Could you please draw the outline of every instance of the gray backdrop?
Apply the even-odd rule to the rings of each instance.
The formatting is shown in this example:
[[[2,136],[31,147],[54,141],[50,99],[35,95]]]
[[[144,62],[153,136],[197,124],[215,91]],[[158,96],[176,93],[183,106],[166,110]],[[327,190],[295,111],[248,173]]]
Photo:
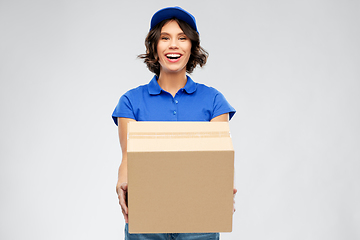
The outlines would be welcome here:
[[[359,186],[360,134],[360,1],[345,0],[268,1],[264,0],[240,1],[115,1],[111,0],[93,1],[70,0],[52,1],[0,0],[0,95],[1,101],[0,150],[0,239],[122,239],[124,223],[115,192],[115,187],[121,156],[116,127],[112,122],[111,114],[120,96],[127,90],[150,81],[152,75],[136,56],[144,52],[144,41],[152,14],[162,7],[180,5],[196,16],[203,46],[211,54],[205,69],[197,69],[192,75],[194,80],[214,87],[221,91],[238,111],[230,124],[236,156],[236,186],[238,190],[232,233],[221,234],[222,239],[330,240],[341,239],[351,240],[360,239],[360,190]]]

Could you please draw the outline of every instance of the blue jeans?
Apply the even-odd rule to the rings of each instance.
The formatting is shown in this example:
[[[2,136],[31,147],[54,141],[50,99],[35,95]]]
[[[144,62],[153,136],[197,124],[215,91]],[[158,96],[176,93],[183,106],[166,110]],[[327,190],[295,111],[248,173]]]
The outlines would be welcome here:
[[[168,234],[170,233],[150,234],[129,234],[128,231],[128,224],[126,224],[125,227],[125,240],[219,240],[219,233],[174,233]]]

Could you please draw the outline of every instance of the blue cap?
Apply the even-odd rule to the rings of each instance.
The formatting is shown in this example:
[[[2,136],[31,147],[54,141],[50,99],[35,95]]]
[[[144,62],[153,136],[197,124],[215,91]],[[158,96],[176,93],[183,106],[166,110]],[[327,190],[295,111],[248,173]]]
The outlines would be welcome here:
[[[150,30],[151,30],[159,23],[164,20],[174,18],[174,17],[187,23],[199,34],[198,30],[197,29],[195,17],[191,14],[185,10],[181,8],[176,6],[177,7],[169,7],[161,9],[154,14],[151,20],[150,26]]]

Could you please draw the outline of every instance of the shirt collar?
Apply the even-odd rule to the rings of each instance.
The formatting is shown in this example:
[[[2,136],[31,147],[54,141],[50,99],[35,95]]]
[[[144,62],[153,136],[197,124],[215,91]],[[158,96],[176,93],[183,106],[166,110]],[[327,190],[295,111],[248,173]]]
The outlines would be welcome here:
[[[154,76],[148,85],[148,90],[150,95],[157,95],[161,93],[161,89],[162,90],[157,81],[158,79],[158,78],[155,74]]]
[[[184,90],[189,94],[191,94],[195,92],[196,90],[197,85],[188,75],[187,78],[187,82],[185,86],[184,85]]]
[[[154,75],[154,76],[148,85],[148,90],[150,95],[156,95],[160,94],[162,90],[157,81],[158,80],[158,76]],[[196,90],[196,84],[188,75],[187,77],[187,82],[183,89],[189,94],[194,93]]]

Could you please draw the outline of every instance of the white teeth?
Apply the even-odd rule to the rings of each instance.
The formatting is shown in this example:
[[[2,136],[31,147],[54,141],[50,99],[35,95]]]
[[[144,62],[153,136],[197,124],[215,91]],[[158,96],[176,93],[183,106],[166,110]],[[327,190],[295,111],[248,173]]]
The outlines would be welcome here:
[[[181,56],[180,54],[167,54],[166,56],[168,57],[177,58]]]

